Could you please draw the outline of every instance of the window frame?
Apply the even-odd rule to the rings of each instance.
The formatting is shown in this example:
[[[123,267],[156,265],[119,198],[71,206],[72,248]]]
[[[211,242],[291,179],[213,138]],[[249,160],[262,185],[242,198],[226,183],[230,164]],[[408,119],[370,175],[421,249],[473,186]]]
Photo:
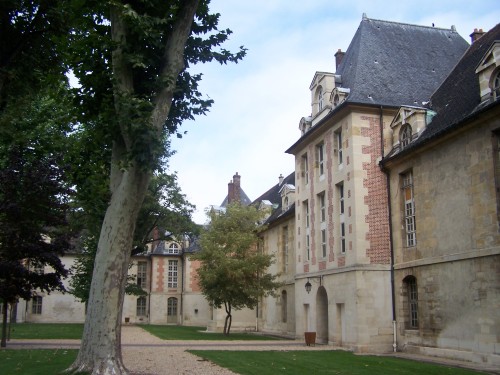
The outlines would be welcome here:
[[[137,264],[137,277],[136,275],[137,281],[137,285],[143,289],[147,289],[147,262],[145,261],[138,261]]]
[[[136,316],[140,317],[144,317],[147,316],[147,300],[145,296],[139,296],[136,301]]]
[[[407,276],[403,281],[407,299],[406,301],[408,310],[406,316],[407,320],[406,325],[407,329],[419,329],[418,299],[418,286],[417,279],[413,276]]]
[[[168,262],[168,272],[167,287],[170,288],[178,288],[178,260],[174,259],[170,259]]]
[[[401,126],[401,127],[399,135],[400,144],[400,148],[403,149],[407,147],[408,147],[411,142],[412,138],[412,128],[410,124],[405,124]]]
[[[341,166],[343,165],[343,144],[342,146],[343,141],[342,128],[340,128],[334,132],[335,138],[335,142],[337,149],[337,157],[338,165]]]
[[[324,142],[322,142],[316,145],[316,152],[317,162],[319,173],[319,177],[320,177],[324,176],[325,172],[324,163]]]
[[[411,170],[401,174],[401,182],[402,186],[401,188],[403,192],[402,196],[403,200],[403,212],[405,247],[408,248],[417,246],[416,225],[416,215],[415,208],[414,195],[413,174]]]
[[[31,313],[34,315],[41,315],[43,310],[43,297],[41,296],[35,296],[33,297],[32,298],[31,309]]]

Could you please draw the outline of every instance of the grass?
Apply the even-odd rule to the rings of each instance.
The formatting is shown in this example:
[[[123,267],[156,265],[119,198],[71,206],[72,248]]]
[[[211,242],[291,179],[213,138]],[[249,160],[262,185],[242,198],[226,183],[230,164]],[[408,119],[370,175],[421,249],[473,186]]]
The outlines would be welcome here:
[[[81,339],[83,332],[83,324],[61,324],[39,323],[16,323],[11,325],[11,339]]]
[[[242,375],[274,375],[278,374],[297,375],[309,374],[376,375],[463,375],[482,374],[481,372],[414,361],[390,357],[374,356],[361,356],[342,351],[222,351],[200,350],[189,350],[189,352]]]
[[[25,350],[8,350],[0,350],[0,374],[11,375],[36,375],[59,374],[73,363],[76,358],[78,351],[76,350],[47,349]]]
[[[206,327],[194,327],[170,325],[165,326],[161,325],[140,325],[143,329],[163,340],[215,340],[219,341],[230,340],[278,340],[278,338],[269,336],[259,335],[248,333],[230,333],[229,337],[221,333],[216,333],[206,332]]]

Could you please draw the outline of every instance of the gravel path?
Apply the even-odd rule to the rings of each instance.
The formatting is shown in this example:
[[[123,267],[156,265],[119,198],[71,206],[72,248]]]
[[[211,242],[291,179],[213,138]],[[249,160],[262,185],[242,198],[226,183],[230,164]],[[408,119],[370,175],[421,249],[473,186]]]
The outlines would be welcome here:
[[[190,349],[223,350],[274,350],[278,351],[285,350],[334,350],[339,348],[329,345],[306,346],[302,340],[261,341],[180,341],[162,340],[150,334],[138,326],[122,326],[122,353],[125,366],[135,375],[218,375],[234,375],[235,373],[187,352]],[[415,355],[404,353],[394,353],[389,355],[413,360],[436,363],[453,367],[462,367],[482,371],[489,374],[500,374],[499,369],[487,364],[477,364],[439,358]],[[80,345],[80,340],[13,340],[8,342],[7,347],[13,349],[48,348],[78,349]]]

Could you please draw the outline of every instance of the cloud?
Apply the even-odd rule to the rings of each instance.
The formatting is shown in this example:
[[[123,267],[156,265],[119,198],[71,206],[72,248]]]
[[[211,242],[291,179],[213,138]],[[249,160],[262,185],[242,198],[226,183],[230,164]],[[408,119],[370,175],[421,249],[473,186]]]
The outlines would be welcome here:
[[[174,139],[171,146],[178,152],[170,161],[171,169],[178,171],[180,186],[190,201],[199,208],[193,219],[199,223],[205,222],[204,209],[210,205],[219,205],[227,194],[227,184],[236,171],[241,175],[242,187],[252,201],[277,183],[279,174],[287,175],[294,170],[294,157],[283,152],[299,138],[298,124],[301,118],[311,113],[309,85],[316,71],[335,72],[334,54],[339,49],[346,50],[361,21],[363,12],[372,18],[415,24],[449,28],[453,25],[466,40],[474,28],[490,29],[500,18],[500,7],[495,0],[482,2],[480,7],[471,1],[425,0],[411,3],[400,1],[344,1],[318,0],[303,2],[279,0],[256,0],[252,1],[212,0],[212,10],[221,13],[220,28],[230,27],[234,32],[225,47],[233,51],[243,44],[248,50],[248,56],[240,63],[221,66],[215,63],[194,67],[205,75],[199,89],[216,101],[209,114],[182,125],[189,132],[180,140]]]

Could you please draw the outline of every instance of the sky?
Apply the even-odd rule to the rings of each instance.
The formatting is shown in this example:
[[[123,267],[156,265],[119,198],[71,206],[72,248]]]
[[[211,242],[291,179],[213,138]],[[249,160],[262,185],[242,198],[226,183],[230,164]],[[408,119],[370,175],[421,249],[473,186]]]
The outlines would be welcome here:
[[[241,176],[241,187],[252,201],[278,183],[278,175],[288,176],[294,169],[294,156],[284,152],[300,137],[299,125],[300,119],[311,114],[311,97],[309,86],[316,71],[335,72],[335,52],[339,49],[346,51],[365,13],[368,18],[450,29],[453,24],[458,32],[470,44],[470,35],[475,27],[487,31],[500,22],[500,0],[427,0],[413,1],[399,0],[369,1],[321,0],[296,1],[284,0],[211,0],[211,11],[220,14],[219,29],[230,28],[233,32],[224,48],[236,52],[240,45],[248,48],[247,55],[239,64],[220,65],[216,62],[193,67],[192,71],[204,73],[199,91],[215,101],[209,113],[183,124],[179,131],[186,132],[181,139],[172,139],[172,148],[177,152],[169,161],[170,170],[177,172],[179,186],[189,201],[197,207],[192,219],[200,225],[206,222],[205,210],[212,205],[220,205],[226,196],[228,184],[236,172]]]

